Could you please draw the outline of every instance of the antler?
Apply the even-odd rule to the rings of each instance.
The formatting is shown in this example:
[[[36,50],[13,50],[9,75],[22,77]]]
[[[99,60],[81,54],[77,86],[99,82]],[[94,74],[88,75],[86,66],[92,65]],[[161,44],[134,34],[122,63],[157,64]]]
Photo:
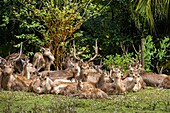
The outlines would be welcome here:
[[[21,44],[19,56],[15,59],[12,61],[16,61],[21,57],[22,53],[22,41]]]
[[[76,52],[75,43],[75,39],[73,42],[73,48],[74,54],[73,55],[75,59],[80,60],[81,60],[78,56],[77,58]]]
[[[93,60],[97,57],[98,53],[98,49],[97,42],[97,38],[96,40],[95,47],[96,45],[95,50],[95,56],[90,58],[88,61],[89,62]]]

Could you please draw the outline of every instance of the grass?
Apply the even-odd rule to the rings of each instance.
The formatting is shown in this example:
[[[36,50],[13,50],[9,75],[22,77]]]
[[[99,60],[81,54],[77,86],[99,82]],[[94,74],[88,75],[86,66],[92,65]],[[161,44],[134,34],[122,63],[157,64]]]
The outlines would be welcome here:
[[[48,94],[38,95],[34,93],[29,92],[5,91],[1,91],[0,94],[0,112],[11,113],[15,112],[16,113],[69,113],[165,113],[170,111],[170,90],[160,90],[153,88],[148,88],[135,93],[129,93],[125,95],[111,95],[109,96],[113,99],[108,100],[98,99],[81,99],[74,97],[64,97],[66,96]]]

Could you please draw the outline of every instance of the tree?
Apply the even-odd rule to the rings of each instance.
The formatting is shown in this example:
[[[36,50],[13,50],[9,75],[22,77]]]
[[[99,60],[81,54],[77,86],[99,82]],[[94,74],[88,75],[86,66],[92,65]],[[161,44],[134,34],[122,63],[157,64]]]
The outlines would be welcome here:
[[[144,44],[144,39],[148,34],[154,35],[154,41],[154,42],[158,43],[162,40],[158,38],[164,38],[164,36],[170,35],[170,31],[169,10],[169,0],[132,0],[131,2],[131,6],[132,18],[134,21],[137,27],[141,33],[141,44]],[[144,55],[144,48],[141,48],[142,54],[143,55]],[[161,43],[160,45],[160,50],[161,48]],[[156,59],[159,60],[163,60],[161,59]],[[144,64],[144,61],[141,63]],[[156,38],[159,40],[155,40]],[[161,52],[157,54],[161,54]],[[144,59],[144,56],[141,57],[143,58]],[[144,45],[141,46],[144,47]]]
[[[40,46],[46,46],[53,45],[53,48],[52,53],[54,54],[56,67],[60,66],[64,56],[65,56],[66,52],[71,52],[65,47],[68,47],[69,42],[80,35],[77,31],[83,23],[87,21],[88,19],[96,14],[95,6],[91,1],[85,0],[71,0],[73,1],[68,0],[62,1],[64,0],[46,0],[42,1],[36,0],[15,0],[14,2],[10,1],[7,3],[13,4],[13,7],[11,7],[11,15],[6,15],[4,16],[11,19],[7,22],[3,21],[5,23],[4,26],[6,26],[10,23],[15,21],[12,21],[14,19],[17,24],[18,25],[13,25],[19,29],[17,33],[11,34],[16,36],[19,40],[25,43],[25,45],[33,45],[38,48]],[[20,46],[20,43],[15,46]]]

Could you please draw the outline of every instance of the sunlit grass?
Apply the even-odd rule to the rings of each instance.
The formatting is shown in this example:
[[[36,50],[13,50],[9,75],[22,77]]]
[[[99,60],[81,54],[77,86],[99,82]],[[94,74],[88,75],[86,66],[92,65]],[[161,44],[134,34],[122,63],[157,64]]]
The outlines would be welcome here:
[[[152,88],[148,88],[135,93],[132,92],[125,95],[111,95],[109,96],[113,99],[108,100],[98,99],[81,99],[74,97],[74,98],[57,95],[48,94],[38,95],[34,93],[28,92],[6,91],[1,91],[0,94],[0,112],[34,112],[43,113],[47,112],[54,113],[93,113],[97,112],[98,113],[115,113],[119,112],[132,113],[159,113],[166,112],[168,113],[170,110],[170,90],[161,90]]]

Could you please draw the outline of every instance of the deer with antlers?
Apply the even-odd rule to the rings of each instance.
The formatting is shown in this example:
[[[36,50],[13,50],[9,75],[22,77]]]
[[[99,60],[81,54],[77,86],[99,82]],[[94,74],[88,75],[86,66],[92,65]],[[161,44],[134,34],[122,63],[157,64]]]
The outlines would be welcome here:
[[[10,62],[6,62],[8,63],[5,63],[4,67],[2,69],[1,81],[1,85],[2,89],[9,90],[27,90],[27,88],[28,88],[26,84],[16,78],[20,76],[21,77],[23,77],[17,74],[12,73],[14,72],[14,67]]]
[[[83,60],[78,57],[76,53],[75,42],[73,42],[73,48],[74,54],[74,58],[79,61],[79,62],[81,69],[80,79],[83,81],[87,81],[87,78],[90,71],[90,68],[92,65],[91,61],[95,59],[97,57],[98,53],[98,50],[97,41],[96,39],[95,48],[95,55],[89,59],[89,60],[84,62]]]
[[[5,59],[6,62],[11,62],[11,63],[14,67],[14,71],[20,73],[21,73],[23,69],[23,65],[25,64],[25,60],[29,58],[25,58],[27,57],[22,53],[22,42],[21,45],[19,53],[13,53],[7,56]]]

